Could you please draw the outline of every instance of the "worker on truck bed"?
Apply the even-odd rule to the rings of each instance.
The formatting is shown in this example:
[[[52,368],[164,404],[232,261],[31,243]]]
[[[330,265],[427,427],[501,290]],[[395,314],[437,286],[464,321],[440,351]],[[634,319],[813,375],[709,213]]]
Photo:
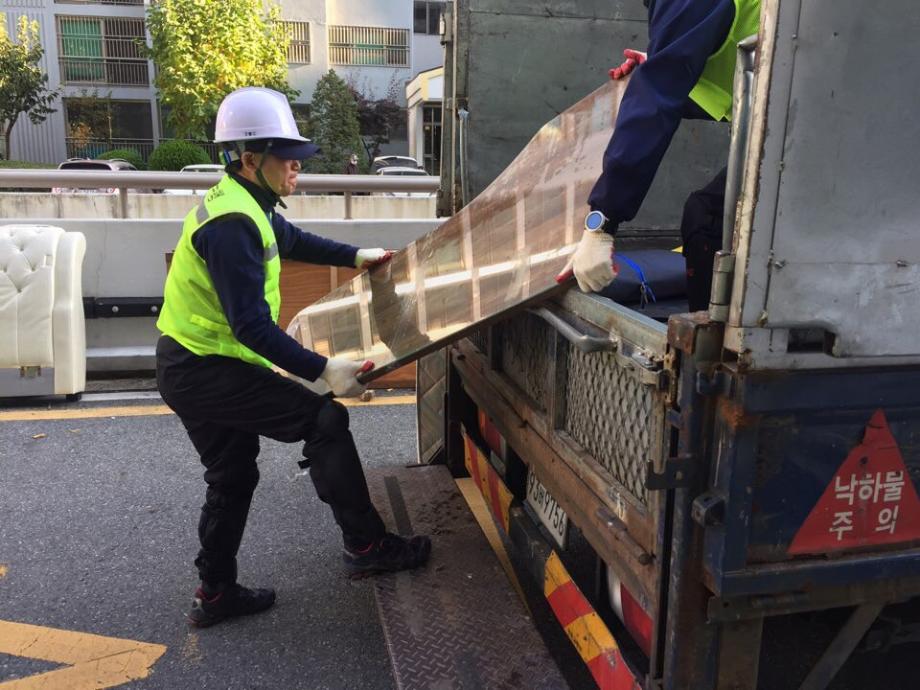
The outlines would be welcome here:
[[[307,233],[287,222],[274,208],[295,189],[300,162],[320,152],[316,145],[298,134],[288,101],[283,94],[264,88],[244,88],[227,95],[218,110],[215,141],[222,146],[226,175],[186,217],[165,286],[165,300],[157,325],[163,334],[157,344],[157,381],[164,400],[179,415],[205,468],[206,498],[198,525],[201,548],[195,561],[201,581],[189,617],[194,626],[208,626],[230,617],[260,612],[275,603],[273,589],[250,589],[237,584],[237,555],[259,473],[256,461],[260,435],[286,442],[304,442],[303,454],[319,498],[330,505],[343,534],[345,565],[351,576],[415,568],[426,562],[431,549],[428,537],[405,538],[388,533],[371,499],[343,405],[271,370],[271,364],[310,381],[322,379],[335,396],[359,396],[365,389],[356,378],[363,364],[335,358],[329,359],[305,349],[278,326],[280,257],[312,263],[365,268],[388,260],[390,254],[382,249],[361,249]]]
[[[599,291],[616,278],[613,262],[613,239],[619,224],[632,219],[639,210],[662,159],[682,118],[730,120],[737,42],[759,31],[760,0],[645,0],[649,13],[648,54],[629,49],[624,51],[626,62],[609,72],[615,80],[634,73],[622,98],[614,132],[603,156],[603,170],[589,196],[585,230],[576,250],[558,280],[572,270],[582,291]],[[691,311],[708,309],[715,251],[720,250],[726,172],[724,168],[705,188],[692,194],[685,205],[681,226],[684,254],[686,258],[688,302]]]

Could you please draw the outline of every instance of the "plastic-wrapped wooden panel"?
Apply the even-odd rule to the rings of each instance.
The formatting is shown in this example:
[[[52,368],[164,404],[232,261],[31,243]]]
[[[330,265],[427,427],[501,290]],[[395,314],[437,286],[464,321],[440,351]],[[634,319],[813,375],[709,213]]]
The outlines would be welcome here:
[[[611,81],[546,124],[512,163],[483,193],[434,232],[410,244],[387,264],[360,275],[296,315],[287,331],[304,345],[324,355],[373,360],[377,368],[366,377],[372,379],[438,348],[483,325],[560,289],[555,280],[580,236],[588,194],[601,170],[602,154],[610,137],[626,83]]]

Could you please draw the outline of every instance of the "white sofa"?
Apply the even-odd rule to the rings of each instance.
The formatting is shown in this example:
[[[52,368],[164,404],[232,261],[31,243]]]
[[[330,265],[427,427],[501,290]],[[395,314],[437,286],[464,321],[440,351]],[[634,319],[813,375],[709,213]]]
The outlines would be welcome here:
[[[59,227],[40,225],[1,225],[0,230],[0,397],[63,395],[76,398],[84,391],[86,376],[85,326],[82,299],[82,266],[87,241],[82,233],[65,231]]]

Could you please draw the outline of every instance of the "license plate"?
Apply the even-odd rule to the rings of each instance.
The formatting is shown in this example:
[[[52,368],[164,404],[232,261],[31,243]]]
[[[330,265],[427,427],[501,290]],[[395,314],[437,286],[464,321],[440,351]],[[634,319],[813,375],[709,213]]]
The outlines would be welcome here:
[[[527,481],[527,501],[541,522],[562,550],[566,544],[568,525],[568,518],[565,512],[539,480],[533,471],[529,469]]]

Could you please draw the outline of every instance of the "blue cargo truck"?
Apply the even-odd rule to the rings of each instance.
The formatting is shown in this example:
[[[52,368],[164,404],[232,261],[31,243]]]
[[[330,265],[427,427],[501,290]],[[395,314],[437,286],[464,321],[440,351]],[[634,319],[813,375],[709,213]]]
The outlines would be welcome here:
[[[686,314],[679,299],[632,306],[574,290],[474,333],[419,363],[419,450],[422,462],[440,462],[477,480],[520,565],[534,577],[600,688],[915,688],[920,680],[902,655],[920,640],[915,604],[920,584],[920,214],[918,5],[901,0],[878,6],[828,0],[764,0],[761,32],[740,46],[731,142],[721,150],[729,159],[725,243],[717,258],[710,310]],[[476,192],[503,154],[493,129],[486,128],[510,102],[525,112],[537,74],[518,71],[502,102],[493,99],[499,41],[511,41],[515,15],[529,27],[542,13],[515,2],[458,2],[447,16],[442,204],[456,208]],[[627,228],[623,248],[662,247],[681,213],[667,185],[653,193],[649,223]],[[541,31],[595,31],[578,2],[547,4]],[[664,170],[693,173],[691,141]],[[692,137],[704,141],[710,168],[720,135],[705,127]],[[612,3],[617,14],[640,16],[639,1]],[[559,71],[571,56],[559,39]],[[583,575],[585,553],[596,567]],[[489,17],[512,29],[500,33]]]

